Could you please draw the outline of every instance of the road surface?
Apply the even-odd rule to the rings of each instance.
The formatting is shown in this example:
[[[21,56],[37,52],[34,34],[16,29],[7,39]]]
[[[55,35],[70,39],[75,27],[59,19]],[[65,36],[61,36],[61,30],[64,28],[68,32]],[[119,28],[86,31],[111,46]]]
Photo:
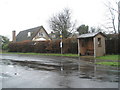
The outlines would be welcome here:
[[[26,55],[8,54],[3,54],[0,61],[0,68],[2,72],[0,74],[0,85],[3,84],[0,87],[7,88],[118,88],[118,70],[114,68],[99,66],[101,65],[94,65],[93,60],[85,60],[78,58],[59,57],[52,56],[48,56],[30,55]]]

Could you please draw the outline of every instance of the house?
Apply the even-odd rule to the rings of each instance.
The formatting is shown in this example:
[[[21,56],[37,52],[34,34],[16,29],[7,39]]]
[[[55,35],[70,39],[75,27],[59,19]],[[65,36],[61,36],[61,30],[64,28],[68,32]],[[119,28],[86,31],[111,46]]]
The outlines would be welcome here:
[[[43,26],[39,26],[37,27],[25,30],[19,32],[17,36],[16,35],[16,31],[13,31],[13,37],[12,41],[15,42],[29,41],[42,41],[51,40],[50,36],[48,34],[44,28]]]
[[[103,33],[99,32],[94,32],[96,33],[91,33],[83,34],[78,37],[78,54],[83,55],[94,55],[94,57],[98,56],[102,56],[105,55],[105,51],[106,53],[105,48],[105,39],[106,37]]]
[[[57,39],[56,36],[56,32],[55,34],[52,30],[51,33],[48,35],[50,36],[52,40],[56,40]]]

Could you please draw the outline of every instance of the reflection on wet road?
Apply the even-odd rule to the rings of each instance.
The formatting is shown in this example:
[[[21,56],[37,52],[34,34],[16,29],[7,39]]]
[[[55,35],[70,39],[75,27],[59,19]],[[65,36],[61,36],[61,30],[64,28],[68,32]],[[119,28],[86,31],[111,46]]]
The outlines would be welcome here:
[[[24,55],[19,55],[5,54],[2,56],[2,60],[0,61],[0,65],[2,65],[2,72],[0,75],[0,82],[2,82],[2,87],[9,88],[118,88],[118,71],[116,68],[99,66],[100,65],[95,65],[88,60],[84,60],[79,58],[74,58],[60,57],[44,56],[32,55],[34,56]]]

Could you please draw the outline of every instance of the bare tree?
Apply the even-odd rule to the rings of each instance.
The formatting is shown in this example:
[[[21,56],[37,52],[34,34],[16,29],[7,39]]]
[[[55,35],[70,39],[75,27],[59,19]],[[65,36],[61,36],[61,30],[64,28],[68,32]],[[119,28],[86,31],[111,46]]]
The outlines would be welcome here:
[[[55,33],[57,38],[59,38],[60,34],[61,31],[62,33],[63,38],[65,38],[69,37],[72,32],[73,31],[75,27],[75,22],[74,24],[71,20],[71,14],[70,9],[67,8],[65,9],[61,12],[57,14],[50,18],[49,23],[50,27],[54,32]]]
[[[105,32],[101,27],[97,26],[98,27],[91,27],[89,31],[89,32],[93,33],[94,32],[100,32],[105,33]]]
[[[106,27],[105,25],[102,25],[103,27],[109,30],[109,29],[113,29],[114,33],[116,34],[118,31],[116,24],[117,19],[116,21],[117,17],[118,16],[116,16],[118,12],[117,8],[113,7],[112,3],[111,3],[109,0],[107,4],[104,5],[108,8],[108,10],[110,15],[106,17],[111,21],[107,23],[110,24]],[[118,7],[118,2],[116,1],[114,1],[116,5],[114,5]],[[109,25],[110,25],[110,26],[109,27]]]

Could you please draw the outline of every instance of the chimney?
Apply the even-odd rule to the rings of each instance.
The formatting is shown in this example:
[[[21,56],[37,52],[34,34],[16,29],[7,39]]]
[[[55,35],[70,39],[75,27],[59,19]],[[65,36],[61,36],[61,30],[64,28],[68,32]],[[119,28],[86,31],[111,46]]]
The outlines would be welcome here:
[[[16,30],[12,31],[12,41],[15,42],[16,42],[16,31],[14,31]]]

